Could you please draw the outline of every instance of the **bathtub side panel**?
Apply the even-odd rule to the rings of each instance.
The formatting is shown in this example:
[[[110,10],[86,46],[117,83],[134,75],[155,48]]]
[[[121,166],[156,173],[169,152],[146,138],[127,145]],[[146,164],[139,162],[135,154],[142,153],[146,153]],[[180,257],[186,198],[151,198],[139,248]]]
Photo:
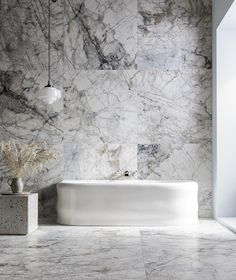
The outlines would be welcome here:
[[[57,188],[58,194],[58,202],[57,206],[58,214],[58,222],[61,224],[74,225],[129,226],[174,225],[183,224],[195,224],[198,220],[197,184],[192,182],[181,185],[179,184],[169,186],[168,184],[156,185],[151,184],[137,185],[114,185],[110,186],[109,184],[78,185],[58,184]]]

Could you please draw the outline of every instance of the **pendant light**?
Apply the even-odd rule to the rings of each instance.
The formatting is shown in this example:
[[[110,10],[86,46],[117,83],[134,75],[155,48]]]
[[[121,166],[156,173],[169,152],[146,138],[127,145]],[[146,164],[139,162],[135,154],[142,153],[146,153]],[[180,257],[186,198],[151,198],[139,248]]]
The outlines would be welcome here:
[[[51,85],[50,66],[51,68],[50,62],[51,64],[51,56],[50,58],[51,52],[51,25],[51,0],[48,0],[48,83],[44,88],[39,91],[38,98],[47,104],[51,104],[61,98],[61,91],[58,89],[57,89]]]

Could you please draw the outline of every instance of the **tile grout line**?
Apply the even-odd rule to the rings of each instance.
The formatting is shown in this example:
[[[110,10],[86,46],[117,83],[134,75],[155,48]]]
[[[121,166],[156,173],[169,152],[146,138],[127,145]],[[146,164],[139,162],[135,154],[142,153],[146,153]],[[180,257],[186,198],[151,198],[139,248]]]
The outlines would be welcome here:
[[[146,280],[148,280],[148,278],[146,268],[144,257],[143,251],[142,240],[141,230],[139,229],[140,244],[142,257],[144,268]]]

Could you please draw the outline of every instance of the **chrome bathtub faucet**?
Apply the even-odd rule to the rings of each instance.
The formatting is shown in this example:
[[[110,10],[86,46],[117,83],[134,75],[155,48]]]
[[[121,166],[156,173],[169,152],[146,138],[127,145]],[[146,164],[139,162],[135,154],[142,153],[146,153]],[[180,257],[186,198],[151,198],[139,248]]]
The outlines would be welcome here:
[[[133,176],[138,177],[139,175],[140,174],[136,171],[127,171],[129,170],[123,171],[119,170],[115,172],[116,175],[120,177],[124,177],[122,176],[127,177]]]
[[[130,176],[131,173],[128,171],[124,171],[124,172],[120,170],[119,170],[115,172],[117,176],[121,176],[119,177],[126,176],[126,177]]]

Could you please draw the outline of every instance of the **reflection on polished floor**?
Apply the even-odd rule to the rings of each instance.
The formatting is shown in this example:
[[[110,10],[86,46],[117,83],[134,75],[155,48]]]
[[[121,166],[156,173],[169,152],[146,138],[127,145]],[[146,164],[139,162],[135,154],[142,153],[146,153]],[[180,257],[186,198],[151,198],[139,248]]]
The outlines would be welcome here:
[[[7,280],[13,279],[20,280],[52,280],[56,279],[71,280],[85,280],[89,279],[96,280],[128,280],[132,279],[139,280],[155,280],[159,279],[164,280],[236,280],[236,236],[213,220],[201,220],[199,225],[183,227],[73,227],[54,225],[41,225],[38,230],[29,236],[0,236],[0,280]]]

